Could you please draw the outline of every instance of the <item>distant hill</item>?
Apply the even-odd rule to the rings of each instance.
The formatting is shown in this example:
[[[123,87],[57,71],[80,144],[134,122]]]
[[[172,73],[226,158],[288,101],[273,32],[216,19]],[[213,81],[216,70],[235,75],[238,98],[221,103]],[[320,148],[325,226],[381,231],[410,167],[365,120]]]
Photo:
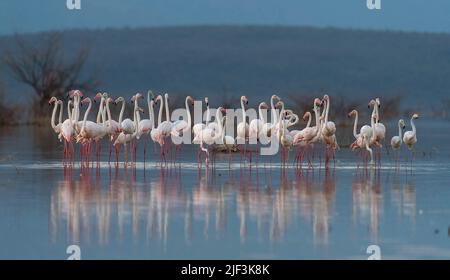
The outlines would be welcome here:
[[[138,91],[152,89],[180,94],[188,93],[198,97],[207,95],[212,99],[247,94],[254,103],[257,96],[267,97],[276,92],[284,96],[317,92],[344,95],[366,100],[368,96],[384,96],[402,94],[408,104],[438,103],[450,93],[450,35],[442,34],[366,31],[325,28],[292,27],[199,26],[195,27],[178,27],[127,29],[81,30],[68,30],[64,32],[64,41],[68,54],[86,43],[93,47],[85,70],[96,71],[101,82],[101,88],[115,95],[130,95]],[[31,90],[18,85],[6,74],[2,77],[10,98]],[[13,37],[4,35],[0,40],[0,52],[6,48],[12,48]],[[40,37],[40,33],[24,35],[31,42],[38,42]]]

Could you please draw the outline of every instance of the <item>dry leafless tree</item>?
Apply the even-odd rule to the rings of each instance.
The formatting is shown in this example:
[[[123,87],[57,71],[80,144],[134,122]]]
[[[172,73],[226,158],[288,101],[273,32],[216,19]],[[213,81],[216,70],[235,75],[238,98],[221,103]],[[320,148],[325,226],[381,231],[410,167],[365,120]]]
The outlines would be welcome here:
[[[92,77],[82,79],[81,75],[82,69],[88,57],[90,48],[82,48],[72,56],[67,57],[62,44],[62,38],[60,33],[54,32],[43,35],[41,40],[38,42],[26,40],[19,35],[15,35],[16,48],[5,52],[4,60],[16,80],[31,87],[35,93],[37,98],[32,110],[38,115],[48,110],[42,110],[49,99],[53,96],[61,98],[71,89],[92,90],[97,86],[97,81]]]

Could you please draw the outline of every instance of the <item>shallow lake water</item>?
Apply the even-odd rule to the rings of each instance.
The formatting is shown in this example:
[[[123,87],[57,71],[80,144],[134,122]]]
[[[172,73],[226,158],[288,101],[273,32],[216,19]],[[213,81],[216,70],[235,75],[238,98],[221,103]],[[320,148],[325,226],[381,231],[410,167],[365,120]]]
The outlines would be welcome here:
[[[407,159],[411,155],[403,146],[400,167],[396,170],[391,151],[383,149],[381,167],[374,170],[356,167],[354,154],[345,147],[336,152],[336,165],[326,170],[316,164],[311,171],[304,167],[300,172],[289,163],[286,168],[280,168],[278,156],[259,158],[258,167],[241,166],[239,153],[233,155],[233,163],[229,169],[227,155],[218,156],[215,169],[198,169],[196,146],[183,146],[180,164],[163,169],[157,162],[153,144],[148,143],[146,163],[143,158],[142,143],[139,143],[136,168],[108,165],[108,144],[103,142],[100,166],[81,172],[77,160],[72,168],[63,168],[61,161],[63,146],[48,127],[1,128],[0,140],[0,258],[29,259],[67,259],[66,249],[70,244],[80,245],[82,259],[344,259],[367,259],[370,255],[366,252],[368,245],[379,245],[382,259],[450,259],[450,146],[449,123],[443,122],[436,123],[418,120],[418,141],[415,149],[412,167]],[[396,132],[394,124],[388,126],[388,131]]]

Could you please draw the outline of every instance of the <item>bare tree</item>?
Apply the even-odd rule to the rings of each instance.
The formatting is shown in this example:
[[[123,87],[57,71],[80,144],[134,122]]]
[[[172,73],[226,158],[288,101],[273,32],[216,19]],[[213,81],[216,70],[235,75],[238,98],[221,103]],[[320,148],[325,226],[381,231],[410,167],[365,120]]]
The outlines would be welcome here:
[[[45,34],[39,43],[33,42],[28,42],[18,35],[15,36],[17,48],[13,51],[10,50],[5,53],[4,61],[11,71],[15,79],[33,88],[37,98],[35,106],[33,106],[34,112],[38,114],[42,113],[44,106],[52,96],[63,98],[65,93],[73,89],[88,90],[93,90],[97,85],[97,81],[92,77],[82,80],[81,75],[81,71],[89,54],[90,48],[82,48],[71,57],[67,59],[62,45],[61,34],[57,32]]]

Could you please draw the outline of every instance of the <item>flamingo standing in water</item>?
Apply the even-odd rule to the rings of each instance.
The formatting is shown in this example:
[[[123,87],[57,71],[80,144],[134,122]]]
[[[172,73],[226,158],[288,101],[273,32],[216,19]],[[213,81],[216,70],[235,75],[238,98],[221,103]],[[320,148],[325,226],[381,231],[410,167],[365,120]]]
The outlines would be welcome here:
[[[372,115],[376,116],[375,117],[374,128],[374,133],[372,137],[372,142],[377,142],[379,145],[376,146],[377,150],[376,154],[380,165],[381,163],[381,146],[382,148],[381,142],[385,139],[385,135],[386,129],[384,125],[385,124],[380,123],[379,120],[379,109],[381,105],[379,98],[377,98],[371,100],[368,105],[369,108],[373,106],[373,110]]]
[[[54,107],[52,111],[52,114],[50,123],[52,128],[57,135],[59,135],[61,131],[62,119],[63,109],[63,105],[62,101],[57,99],[56,97],[52,97],[49,101],[49,102],[50,107],[54,102]],[[59,120],[58,124],[55,123],[56,113],[58,109],[58,105],[60,107],[59,116]]]
[[[118,146],[122,144],[124,145],[124,166],[127,166],[128,161],[127,156],[127,143],[132,142],[136,136],[138,132],[139,125],[140,115],[139,115],[142,110],[139,106],[135,106],[134,110],[133,119],[133,124],[136,129],[135,130],[132,134],[128,134],[123,132],[123,131],[118,135],[114,143],[115,148],[116,147],[116,152],[118,149]],[[116,154],[116,163],[118,162],[117,153],[117,151]],[[133,156],[131,156],[131,157],[133,161]]]
[[[194,138],[194,143],[199,143],[201,150],[205,152],[206,156],[205,163],[207,167],[209,164],[209,150],[202,145],[205,144],[209,146],[216,144],[221,141],[223,127],[222,120],[222,112],[225,112],[225,109],[223,107],[219,107],[216,111],[215,121],[216,121],[218,128],[217,132],[215,129],[207,126]]]
[[[404,128],[405,130],[405,123],[403,119],[400,119],[398,122],[398,133],[400,133],[396,136],[393,136],[391,139],[391,146],[393,150],[397,151],[396,162],[398,162],[399,158],[399,151],[402,144],[402,133]]]
[[[242,120],[237,126],[237,133],[236,142],[242,146],[242,142],[244,142],[246,146],[247,144],[247,140],[249,136],[249,126],[246,119],[246,112],[245,105],[248,105],[248,100],[246,96],[241,96],[240,100],[242,113]],[[242,160],[242,147],[241,149],[241,162]],[[247,149],[245,147],[244,152],[245,155]]]
[[[191,96],[187,96],[185,100],[185,108],[187,116],[187,122],[184,120],[178,120],[173,122],[172,125],[172,137],[174,137],[178,140],[182,140],[180,138],[184,136],[184,135],[191,127],[192,123],[190,109],[189,104],[194,105],[194,100]],[[181,152],[181,143],[177,144],[175,142],[175,150],[174,161],[176,161],[177,157],[177,153],[179,149]]]
[[[200,134],[203,129],[207,126],[210,118],[210,113],[209,102],[208,97],[205,97],[204,100],[206,107],[206,118],[205,123],[201,122],[202,123],[196,123],[192,128],[194,139],[196,139],[196,136]],[[200,164],[201,158],[201,149],[200,144],[198,147],[198,164]],[[197,142],[193,141],[194,144],[199,144],[201,143],[195,143]]]
[[[91,145],[90,147],[92,141],[98,141],[105,135],[106,131],[104,124],[99,124],[95,122],[90,121],[86,120],[91,109],[92,105],[91,99],[88,96],[81,101],[81,105],[82,104],[88,103],[88,107],[84,115],[83,121],[80,132],[77,136],[77,142],[81,142],[85,147],[85,153],[88,166],[89,164],[89,156],[91,152]]]
[[[285,165],[286,161],[286,148],[289,152],[293,142],[293,137],[286,128],[287,124],[283,119],[284,113],[284,103],[281,101],[279,101],[278,104],[282,108],[281,110],[279,122],[279,127],[278,131],[279,143],[281,144],[282,148],[282,157],[283,165]]]
[[[258,107],[258,118],[251,120],[250,124],[249,125],[249,138],[254,140],[259,141],[259,139],[262,134],[262,128],[265,123],[266,123],[264,117],[263,111],[264,109],[268,109],[268,105],[264,102],[261,102]]]
[[[110,163],[111,160],[112,146],[115,140],[121,132],[120,128],[120,124],[116,121],[112,119],[109,104],[115,101],[110,97],[109,96],[106,100],[106,106],[105,104],[107,114],[106,129],[106,131],[109,136],[109,158],[108,162]],[[116,153],[116,157],[117,159],[117,155]]]
[[[271,122],[264,123],[262,127],[262,135],[261,139],[265,139],[263,144],[268,144],[270,141],[274,127],[278,122],[277,115],[277,111],[274,105],[274,101],[277,100],[277,102],[281,100],[277,95],[272,95],[270,100],[271,108]]]
[[[139,122],[139,129],[136,136],[136,139],[139,140],[142,135],[150,135],[151,131],[154,127],[154,114],[153,110],[154,104],[154,99],[153,94],[151,90],[149,90],[147,94],[147,102],[149,117],[149,119],[144,119]],[[144,162],[146,158],[146,143],[144,143]]]
[[[358,148],[360,149],[358,153],[359,153],[364,149],[366,149],[366,146],[365,139],[371,139],[373,130],[371,126],[367,125],[362,126],[358,135],[357,131],[358,121],[358,115],[359,115],[357,110],[353,110],[348,114],[348,118],[354,116],[355,118],[354,122],[353,133],[355,140],[350,146],[351,149],[354,150]]]
[[[160,106],[158,116],[158,126],[155,128],[151,130],[151,137],[154,142],[159,144],[161,148],[161,160],[165,160],[163,161],[166,162],[165,147],[166,149],[166,138],[167,138],[171,135],[172,129],[172,123],[168,120],[162,122],[162,114],[164,103],[161,95],[158,95],[155,101],[160,101]],[[166,111],[168,111],[168,106],[166,106]],[[165,98],[167,101],[167,95],[166,93]],[[166,119],[168,115],[166,112]]]
[[[415,120],[419,118],[419,114],[415,113],[411,116],[410,122],[412,129],[411,131],[406,131],[403,136],[403,141],[407,147],[411,152],[411,167],[412,165],[412,159],[413,161],[412,154],[412,150],[417,141],[416,128],[414,121]]]
[[[311,169],[312,165],[309,155],[309,146],[317,142],[320,138],[321,124],[320,107],[323,103],[319,98],[315,98],[313,102],[313,111],[315,115],[315,119],[316,125],[312,127],[308,126],[295,136],[293,140],[293,145],[305,146],[305,156],[307,157],[309,166]],[[301,153],[296,155],[297,160],[301,160]]]
[[[325,146],[326,162],[326,166],[328,165],[329,157],[329,150],[330,150],[332,154],[333,160],[335,163],[335,149],[338,149],[339,147],[336,140],[336,127],[334,122],[328,120],[329,116],[330,103],[330,99],[328,95],[324,95],[323,100],[325,104],[325,113],[323,126],[321,132],[322,136],[322,140],[324,141]]]

